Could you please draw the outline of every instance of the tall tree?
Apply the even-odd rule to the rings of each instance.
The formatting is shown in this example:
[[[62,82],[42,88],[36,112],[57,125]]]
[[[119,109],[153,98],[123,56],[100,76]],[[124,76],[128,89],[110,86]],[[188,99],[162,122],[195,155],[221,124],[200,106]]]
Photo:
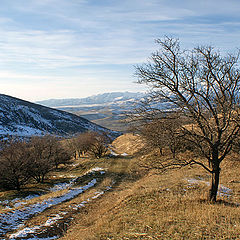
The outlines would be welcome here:
[[[220,171],[220,164],[230,152],[234,141],[238,135],[240,130],[239,119],[239,93],[240,73],[238,64],[239,57],[239,53],[235,54],[222,55],[211,46],[198,47],[191,50],[182,50],[180,46],[179,40],[168,37],[156,40],[159,45],[159,51],[153,52],[147,64],[136,66],[136,75],[138,78],[138,83],[148,85],[150,89],[150,95],[147,106],[143,112],[149,117],[152,113],[156,119],[156,103],[160,103],[167,100],[171,106],[171,112],[178,112],[179,116],[187,119],[188,123],[181,126],[181,135],[196,148],[203,157],[199,161],[198,158],[193,158],[188,161],[180,161],[176,164],[180,166],[191,164],[196,164],[202,167],[212,175],[212,179],[209,197],[209,200],[215,202],[218,190]]]

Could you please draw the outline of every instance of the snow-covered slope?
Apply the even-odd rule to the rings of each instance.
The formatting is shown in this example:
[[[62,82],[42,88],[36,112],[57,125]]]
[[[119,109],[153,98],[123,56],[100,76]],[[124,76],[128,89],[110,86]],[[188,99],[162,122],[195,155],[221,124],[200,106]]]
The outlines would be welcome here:
[[[83,118],[70,113],[65,112],[43,106],[12,97],[6,95],[0,94],[0,136],[11,135],[20,136],[43,135],[48,133],[63,136],[68,136],[76,133],[83,132],[90,130],[100,132],[105,132],[113,137],[119,135],[119,133],[110,130],[102,127],[91,122]]]

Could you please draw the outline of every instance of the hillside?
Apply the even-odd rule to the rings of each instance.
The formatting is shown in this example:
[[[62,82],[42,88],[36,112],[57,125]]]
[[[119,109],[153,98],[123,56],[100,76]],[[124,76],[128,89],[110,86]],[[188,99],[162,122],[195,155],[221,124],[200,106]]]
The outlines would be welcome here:
[[[117,136],[120,134],[95,124],[81,117],[77,116],[73,114],[43,106],[29,102],[6,95],[0,94],[0,136],[12,135],[15,136],[22,136],[27,137],[33,135],[56,134],[54,135],[67,136],[72,135],[72,134],[84,132],[89,130],[98,132],[103,131],[107,133],[112,136]]]
[[[119,137],[112,144],[112,154],[101,159],[96,159],[83,157],[49,176],[47,183],[41,184],[33,191],[30,185],[26,187],[20,196],[11,191],[1,192],[0,197],[0,237],[7,239],[51,239],[74,240],[99,240],[112,239],[116,240],[129,239],[196,239],[239,239],[240,231],[240,223],[239,219],[240,211],[240,193],[239,160],[232,154],[222,166],[221,181],[216,205],[206,201],[210,179],[208,174],[199,167],[190,167],[161,172],[154,168],[154,164],[163,158],[171,157],[166,151],[163,157],[152,152],[146,153],[144,149],[144,144],[138,135],[127,134]],[[150,169],[144,168],[145,164],[150,164]]]
[[[239,239],[240,233],[240,223],[239,219],[240,209],[240,199],[239,195],[240,189],[240,178],[238,173],[240,165],[238,159],[232,154],[222,166],[221,181],[218,194],[218,204],[212,204],[206,201],[209,187],[210,176],[202,169],[198,167],[190,167],[162,172],[154,169],[154,164],[158,162],[162,158],[170,157],[168,154],[161,157],[153,153],[147,153],[143,151],[139,153],[135,152],[145,146],[141,143],[141,138],[128,134],[119,137],[113,143],[114,149],[120,153],[130,153],[127,156],[116,159],[114,167],[109,168],[113,172],[121,172],[121,179],[110,191],[106,193],[98,200],[89,204],[86,208],[79,211],[74,216],[74,220],[61,240],[83,240],[112,239],[116,240],[129,239],[154,239],[159,240],[178,239]],[[153,168],[147,169],[141,166],[146,164]]]
[[[127,134],[119,137],[112,144],[112,150],[113,154],[102,159],[84,158],[79,158],[72,164],[49,176],[47,184],[42,184],[33,192],[30,185],[22,193],[22,198],[12,192],[1,192],[0,211],[1,215],[0,222],[0,236],[8,237],[4,239],[52,239],[73,240],[140,239],[239,239],[240,231],[240,193],[239,160],[232,154],[222,166],[221,181],[218,194],[218,201],[215,205],[206,201],[210,179],[208,174],[199,167],[190,167],[161,172],[154,168],[154,164],[162,158],[169,157],[168,153],[161,157],[153,152],[143,153],[144,145],[140,137],[136,135]],[[148,169],[142,166],[149,163],[152,168]],[[13,200],[5,200],[10,198],[11,195]]]

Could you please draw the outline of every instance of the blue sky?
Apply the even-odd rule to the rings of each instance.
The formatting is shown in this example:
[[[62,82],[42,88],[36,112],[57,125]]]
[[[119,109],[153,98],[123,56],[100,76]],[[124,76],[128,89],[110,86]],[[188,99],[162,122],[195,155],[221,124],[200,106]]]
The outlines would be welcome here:
[[[240,0],[170,0],[38,0],[1,0],[0,19],[0,92],[32,101],[53,98],[64,98],[83,97],[104,92],[121,91],[143,91],[144,87],[134,83],[134,65],[145,62],[148,56],[158,47],[153,40],[167,35],[179,38],[184,48],[191,48],[198,45],[210,44],[224,52],[233,51],[240,47]]]

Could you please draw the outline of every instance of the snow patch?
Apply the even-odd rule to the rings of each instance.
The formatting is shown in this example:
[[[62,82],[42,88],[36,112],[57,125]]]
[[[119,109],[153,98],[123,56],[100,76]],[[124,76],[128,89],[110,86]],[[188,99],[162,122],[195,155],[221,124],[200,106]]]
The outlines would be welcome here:
[[[73,186],[77,179],[77,177],[74,178],[68,182],[64,182],[55,184],[52,188],[48,189],[52,192],[56,192],[57,191],[64,190],[71,187],[72,186]]]
[[[95,168],[90,169],[86,174],[98,172],[100,172],[100,174],[105,174],[105,169],[99,167],[95,167]]]
[[[230,197],[232,192],[232,190],[231,189],[224,186],[220,184],[218,190],[218,195],[221,196]],[[191,188],[191,184],[200,184],[202,183],[208,186],[210,186],[210,182],[202,180],[203,179],[196,179],[192,178],[190,179],[186,179],[190,185]]]
[[[66,193],[60,196],[47,199],[41,202],[36,203],[16,210],[5,213],[0,215],[0,236],[12,230],[14,230],[20,228],[25,221],[30,218],[36,214],[38,214],[51,207],[61,203],[68,200],[72,199],[83,192],[92,187],[97,183],[97,180],[94,178],[86,185],[82,187],[74,188],[70,190]]]
[[[31,228],[27,227],[15,233],[10,235],[9,239],[14,240],[12,239],[19,238],[25,238],[29,235],[27,234],[37,235],[37,232],[41,232],[41,229],[45,227],[51,227],[60,220],[64,218],[64,215],[68,214],[68,212],[62,212],[53,216],[47,220],[44,224],[37,226]],[[85,207],[85,205],[95,199],[96,199],[105,193],[105,192],[110,190],[115,182],[113,181],[111,185],[106,187],[104,190],[95,192],[93,196],[84,201],[83,201],[79,204],[69,205],[69,209],[70,208],[74,210],[78,210],[80,208]],[[42,240],[43,238],[39,238],[36,236],[33,237],[35,238],[27,238],[29,239]],[[59,236],[55,236],[51,238],[44,238],[45,239],[55,239],[59,238]]]

